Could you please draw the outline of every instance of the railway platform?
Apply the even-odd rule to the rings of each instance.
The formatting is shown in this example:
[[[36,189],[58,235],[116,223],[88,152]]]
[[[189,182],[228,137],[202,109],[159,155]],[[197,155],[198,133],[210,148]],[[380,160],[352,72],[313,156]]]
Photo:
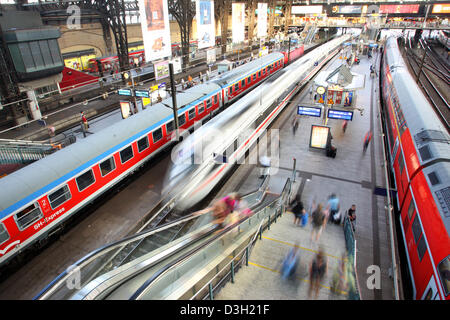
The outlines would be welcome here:
[[[388,220],[386,208],[387,202],[383,191],[386,187],[383,170],[383,156],[380,124],[377,117],[378,111],[378,89],[375,82],[377,78],[370,79],[368,70],[372,62],[366,56],[361,59],[361,63],[352,67],[352,72],[366,75],[364,88],[357,91],[357,103],[366,110],[362,117],[357,111],[344,134],[341,130],[342,120],[327,120],[333,136],[333,145],[337,147],[337,154],[335,159],[326,157],[325,152],[314,152],[309,149],[309,139],[312,124],[322,124],[322,119],[302,116],[297,133],[293,135],[291,124],[297,105],[310,102],[307,90],[291,104],[288,115],[277,120],[280,124],[280,165],[274,179],[286,176],[292,169],[292,158],[296,159],[297,178],[296,187],[309,214],[312,201],[325,204],[329,195],[334,192],[340,200],[341,214],[345,213],[352,204],[356,204],[356,274],[361,300],[395,300],[393,280],[390,276],[392,263],[391,258]],[[268,230],[264,232],[261,241],[257,241],[249,259],[249,263],[236,273],[234,283],[229,282],[215,295],[215,299],[257,300],[286,299],[308,299],[309,275],[309,266],[319,248],[323,249],[328,259],[328,272],[321,286],[318,299],[345,299],[345,294],[337,295],[332,293],[330,284],[334,271],[340,262],[346,247],[343,226],[328,223],[318,243],[311,241],[311,223],[303,228],[293,224],[294,216],[288,213],[284,215]],[[298,247],[300,254],[300,263],[296,281],[282,281],[280,272],[282,261],[292,247]],[[380,284],[378,289],[369,286],[372,267],[379,267]],[[364,134],[369,130],[373,130],[373,139],[365,155],[362,151]],[[336,59],[328,68],[334,70],[341,61]]]

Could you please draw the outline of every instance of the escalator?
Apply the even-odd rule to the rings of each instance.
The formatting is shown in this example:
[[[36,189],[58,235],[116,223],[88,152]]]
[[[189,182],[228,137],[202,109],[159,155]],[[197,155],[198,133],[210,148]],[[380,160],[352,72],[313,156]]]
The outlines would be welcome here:
[[[170,280],[166,275],[161,279],[160,271],[166,268],[172,272],[174,264],[178,264],[180,260],[186,262],[199,256],[206,257],[210,255],[202,255],[201,252],[219,243],[224,244],[226,239],[237,232],[242,243],[248,236],[255,232],[254,228],[257,228],[257,221],[263,220],[277,212],[282,213],[288,187],[290,193],[291,184],[289,179],[281,195],[270,193],[268,189],[269,178],[266,178],[257,190],[242,197],[252,211],[252,215],[243,218],[231,226],[220,230],[212,223],[210,214],[195,216],[191,214],[146,231],[128,237],[122,240],[98,249],[80,260],[59,276],[37,295],[34,299],[55,299],[59,300],[74,299],[130,299],[148,280],[157,275],[158,280],[151,287],[165,283],[160,279]],[[193,273],[194,269],[186,271],[174,273],[178,275]],[[197,278],[190,275],[188,282]],[[158,297],[143,295],[147,297],[158,299]]]

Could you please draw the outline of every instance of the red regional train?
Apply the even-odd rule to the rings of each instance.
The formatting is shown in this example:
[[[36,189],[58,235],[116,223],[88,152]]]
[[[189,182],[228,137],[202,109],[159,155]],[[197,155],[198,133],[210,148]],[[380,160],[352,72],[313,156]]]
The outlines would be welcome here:
[[[450,150],[450,139],[447,127],[441,123],[437,115],[409,72],[401,55],[395,38],[389,38],[386,42],[382,63],[381,92],[384,104],[383,115],[392,173],[394,177],[397,193],[397,204],[399,211],[399,222],[406,254],[408,271],[411,280],[414,299],[450,300]]]
[[[118,70],[118,66],[119,62],[117,54],[114,56],[107,56],[89,59],[88,64],[89,62],[88,71],[92,73],[99,73],[99,64],[100,64],[103,72],[108,71],[114,69]],[[137,64],[145,63],[145,54],[144,50],[136,50],[138,51],[129,52],[129,60],[131,66],[137,59]]]
[[[140,167],[147,161],[175,142],[172,102],[171,97],[144,110],[137,115],[123,120],[103,130],[0,179],[0,256],[0,266],[4,265],[20,252],[33,247],[39,248],[49,235],[57,232],[69,218]],[[275,73],[284,67],[285,54],[276,52],[250,62],[224,74],[215,80],[200,84],[177,94],[179,127],[182,131],[192,129],[195,121],[207,121],[214,115]]]

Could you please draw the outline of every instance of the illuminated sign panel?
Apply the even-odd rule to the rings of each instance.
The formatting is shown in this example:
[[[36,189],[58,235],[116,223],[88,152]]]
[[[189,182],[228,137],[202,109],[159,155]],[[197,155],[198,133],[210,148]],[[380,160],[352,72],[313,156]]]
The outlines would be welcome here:
[[[149,94],[148,90],[135,90],[135,96],[138,97],[149,98]]]
[[[118,92],[119,95],[130,96],[132,96],[132,90],[130,89],[119,89]]]
[[[327,142],[330,131],[330,127],[318,125],[312,125],[311,128],[310,147],[313,148],[322,149],[326,149]]]
[[[128,118],[130,115],[130,108],[131,110],[130,102],[126,101],[121,101],[120,104],[122,116],[123,120],[124,119]]]
[[[321,14],[323,9],[323,6],[321,5],[313,5],[309,6],[292,6],[291,13],[292,14]]]
[[[432,13],[450,13],[450,3],[447,3],[443,4],[436,4],[433,6]]]
[[[330,109],[328,111],[328,118],[330,119],[345,120],[352,121],[353,115],[353,111],[346,111]]]
[[[304,115],[317,117],[321,117],[321,113],[322,109],[319,107],[314,107],[298,106],[297,114],[300,115]]]
[[[418,13],[419,7],[418,3],[417,5],[380,5],[380,8],[379,13],[385,14],[386,13],[390,14],[401,13]]]

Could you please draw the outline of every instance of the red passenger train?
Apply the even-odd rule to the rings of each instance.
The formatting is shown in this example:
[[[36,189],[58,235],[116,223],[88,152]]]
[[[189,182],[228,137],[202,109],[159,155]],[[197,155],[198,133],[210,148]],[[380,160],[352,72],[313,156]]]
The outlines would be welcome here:
[[[401,55],[395,38],[388,38],[383,55],[381,77],[384,123],[388,143],[390,163],[396,186],[399,212],[399,221],[406,254],[409,273],[411,279],[414,299],[435,299],[450,300],[450,152],[448,128],[442,124],[426,98],[409,72]]]
[[[99,132],[29,165],[5,177],[0,180],[0,257],[0,266],[5,264],[21,251],[35,246],[39,247],[42,241],[47,239],[49,235],[55,233],[72,216],[140,167],[147,161],[175,142],[172,102],[169,98],[137,114],[108,127]],[[284,55],[280,53],[273,53],[248,63],[224,74],[215,80],[195,86],[177,95],[179,127],[183,130],[192,129],[195,121],[207,121],[215,114],[262,82],[268,77],[284,67]]]

